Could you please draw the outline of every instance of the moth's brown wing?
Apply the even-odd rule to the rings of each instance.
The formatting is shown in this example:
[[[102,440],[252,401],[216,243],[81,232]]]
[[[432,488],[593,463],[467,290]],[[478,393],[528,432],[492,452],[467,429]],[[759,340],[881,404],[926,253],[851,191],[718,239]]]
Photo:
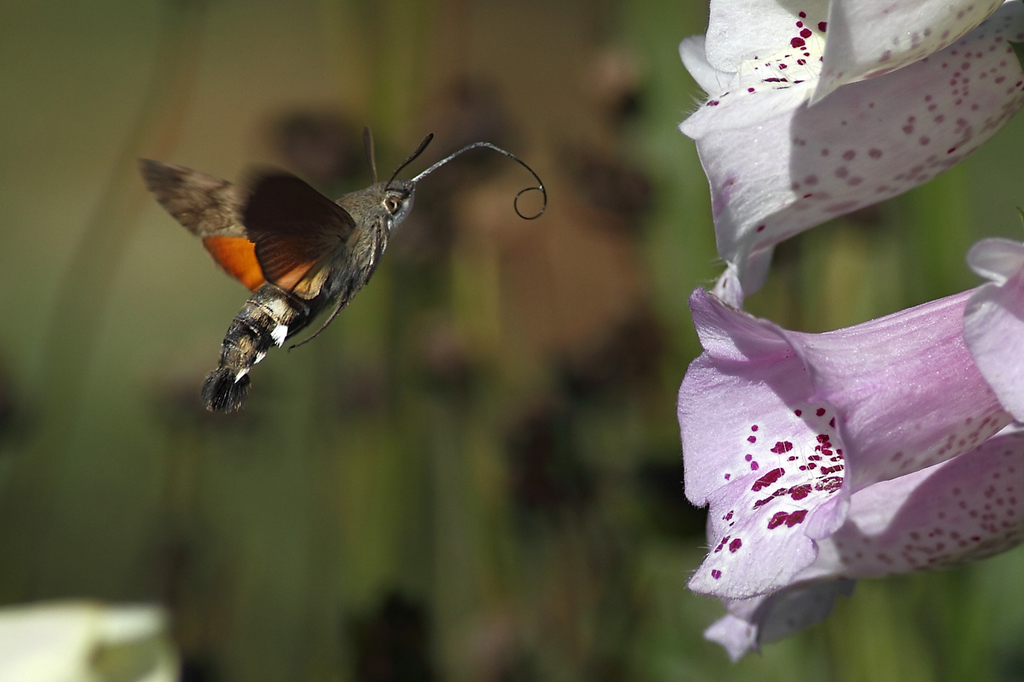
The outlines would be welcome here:
[[[200,237],[217,236],[246,237],[242,218],[242,211],[249,193],[243,188],[221,179],[184,167],[141,158],[139,162],[141,174],[148,188],[164,208],[192,233]]]
[[[343,250],[356,225],[347,211],[297,177],[285,173],[262,176],[254,185],[250,198],[243,211],[243,219],[249,239],[255,243],[255,254],[266,280],[308,299],[317,296],[327,273],[323,271],[331,260]]]
[[[242,211],[249,193],[243,188],[221,179],[184,167],[141,158],[139,165],[142,176],[148,188],[167,211],[192,233],[202,238],[204,245],[217,264],[226,272],[254,292],[265,280],[255,255],[254,245],[248,240],[242,220]]]

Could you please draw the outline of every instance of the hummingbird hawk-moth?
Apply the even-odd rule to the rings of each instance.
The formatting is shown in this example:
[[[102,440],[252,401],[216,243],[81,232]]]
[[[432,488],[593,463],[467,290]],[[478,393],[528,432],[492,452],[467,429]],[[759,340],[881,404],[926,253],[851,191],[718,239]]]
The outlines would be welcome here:
[[[200,396],[209,411],[230,412],[243,407],[250,382],[249,372],[273,346],[281,346],[328,308],[334,307],[323,325],[298,346],[319,335],[370,279],[386,249],[391,233],[411,211],[418,181],[470,148],[486,147],[499,152],[526,167],[539,184],[520,191],[540,190],[545,201],[537,215],[524,216],[514,204],[516,212],[525,219],[537,218],[546,209],[547,193],[537,173],[514,155],[487,142],[476,142],[456,151],[409,180],[396,179],[399,172],[420,155],[434,136],[428,135],[413,154],[398,168],[388,181],[378,183],[370,134],[363,132],[373,184],[332,201],[296,176],[278,171],[260,174],[248,189],[188,168],[151,160],[140,160],[141,175],[160,204],[200,240],[218,265],[253,292],[231,324],[223,340],[218,367],[207,376]]]

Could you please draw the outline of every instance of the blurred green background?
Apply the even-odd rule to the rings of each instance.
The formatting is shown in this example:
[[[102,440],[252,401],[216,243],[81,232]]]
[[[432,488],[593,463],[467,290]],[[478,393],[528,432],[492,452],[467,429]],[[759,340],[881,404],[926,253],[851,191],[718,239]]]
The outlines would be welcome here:
[[[703,515],[684,499],[674,396],[687,365],[699,352],[686,304],[690,290],[717,275],[707,186],[691,142],[675,129],[701,95],[676,56],[678,41],[705,28],[707,8],[701,1],[477,1],[38,0],[6,3],[0,15],[0,290],[0,599],[6,604],[61,597],[158,601],[170,608],[186,680],[535,681],[560,680],[1024,680],[1024,555],[1019,551],[955,572],[864,582],[825,624],[733,665],[700,632],[724,612],[718,602],[688,594],[684,583],[704,554]],[[247,410],[225,418],[204,413],[198,390],[247,292],[216,269],[199,244],[147,195],[134,167],[137,156],[159,158],[240,182],[255,164],[285,167],[335,196],[369,182],[359,134],[364,124],[374,128],[380,172],[387,176],[429,131],[437,140],[407,175],[463,144],[482,139],[504,146],[538,170],[551,199],[544,218],[524,223],[512,211],[512,198],[531,178],[499,155],[466,156],[421,183],[416,205],[369,286],[317,341],[290,353],[275,351],[255,372]],[[850,324],[975,285],[963,262],[965,248],[982,235],[1022,236],[1016,205],[1024,203],[1019,160],[1024,124],[1018,119],[966,163],[910,194],[819,228],[780,247],[769,283],[748,307],[789,327],[814,331]]]

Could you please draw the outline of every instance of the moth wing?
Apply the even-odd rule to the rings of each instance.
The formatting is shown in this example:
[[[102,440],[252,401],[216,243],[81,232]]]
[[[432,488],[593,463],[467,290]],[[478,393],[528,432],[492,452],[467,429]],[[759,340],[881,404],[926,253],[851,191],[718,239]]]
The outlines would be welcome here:
[[[322,271],[332,259],[342,252],[356,227],[355,221],[347,211],[297,177],[287,174],[270,174],[259,178],[243,211],[243,219],[249,239],[255,243],[255,255],[265,279],[288,291],[293,291],[305,298],[315,297],[326,278]],[[303,282],[301,290],[295,289]]]
[[[248,198],[247,190],[222,179],[184,167],[142,158],[139,163],[142,176],[147,186],[164,209],[191,232],[199,237],[218,236],[245,237],[246,233],[242,219],[243,208]]]
[[[242,210],[248,198],[247,190],[222,179],[181,166],[141,158],[139,165],[142,176],[147,186],[164,209],[191,232],[201,238],[205,247],[215,261],[223,270],[254,292],[264,281],[264,277],[255,254],[255,245],[247,238],[242,219]]]

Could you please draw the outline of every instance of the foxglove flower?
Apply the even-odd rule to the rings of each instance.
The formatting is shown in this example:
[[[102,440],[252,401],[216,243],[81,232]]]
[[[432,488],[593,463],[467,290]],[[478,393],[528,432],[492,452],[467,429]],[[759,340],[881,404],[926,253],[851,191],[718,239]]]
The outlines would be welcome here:
[[[706,637],[722,645],[734,661],[763,643],[779,640],[826,618],[837,595],[850,595],[856,578],[947,568],[988,557],[1021,544],[1024,539],[1024,432],[1009,428],[967,453],[938,465],[888,481],[877,483],[853,494],[846,523],[828,538],[819,542],[817,558],[794,578],[791,585],[776,593],[727,603],[730,613],[707,629]]]
[[[978,26],[997,2],[960,3],[961,11],[950,13],[946,2],[909,0],[812,3],[795,15],[771,0],[714,1],[707,37],[686,38],[679,48],[686,67],[710,96],[703,106],[680,125],[682,132],[694,139],[710,183],[719,252],[728,267],[715,292],[734,305],[762,285],[775,243],[835,217],[904,192],[953,166],[986,141],[1024,104],[1024,73],[1009,43],[1024,40],[1024,5],[1009,1]]]
[[[1024,430],[1004,428],[1012,419],[1024,423],[1024,375],[1019,364],[1024,342],[1024,244],[990,238],[975,245],[967,256],[971,267],[990,282],[978,288],[845,329],[819,334],[793,332],[733,308],[699,288],[690,298],[694,321],[705,352],[691,364],[680,390],[679,408],[687,497],[697,506],[710,505],[708,531],[711,552],[689,582],[692,590],[724,599],[731,613],[706,633],[737,657],[759,642],[779,638],[827,616],[835,595],[850,591],[849,579],[954,565],[987,556],[1019,543],[1024,536],[1016,494],[1024,477]]]
[[[819,541],[830,536],[845,521],[850,495],[871,485],[916,471],[970,451],[1013,419],[983,377],[964,342],[963,314],[972,290],[855,326],[822,334],[793,332],[729,307],[700,288],[691,297],[692,315],[705,352],[692,363],[680,388],[679,407],[687,497],[697,506],[710,505],[708,530],[711,552],[690,581],[691,590],[730,599],[745,599],[782,589],[815,560]]]

